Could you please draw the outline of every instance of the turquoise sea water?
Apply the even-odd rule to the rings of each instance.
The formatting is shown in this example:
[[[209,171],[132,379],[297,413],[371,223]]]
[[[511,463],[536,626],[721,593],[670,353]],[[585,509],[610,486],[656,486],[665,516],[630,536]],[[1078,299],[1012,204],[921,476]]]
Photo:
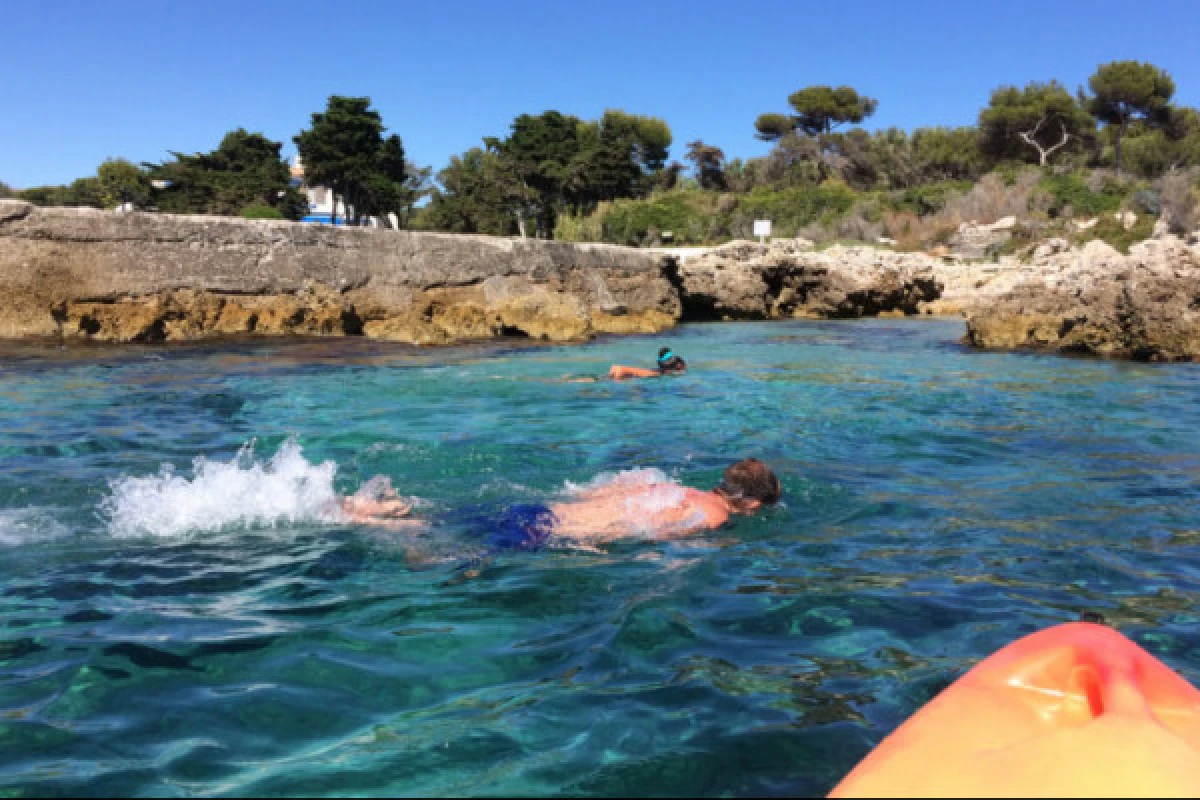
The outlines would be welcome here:
[[[614,339],[580,347],[489,347],[423,351],[350,340],[195,347],[67,350],[9,346],[0,356],[0,792],[7,794],[355,794],[788,795],[825,792],[880,738],[978,659],[1019,636],[1092,610],[1200,684],[1200,369],[971,352],[959,347],[960,322],[903,321],[690,325],[659,337]],[[781,474],[785,505],[693,542],[626,541],[605,555],[564,550],[487,554],[467,519],[517,503],[545,501],[606,473],[653,467],[688,485],[711,486],[727,463],[759,455]],[[358,528],[330,519],[325,503],[384,473],[436,522],[425,536]],[[602,372],[612,361],[649,364],[661,344],[671,344],[694,368],[686,377],[627,384],[559,383],[556,376]]]

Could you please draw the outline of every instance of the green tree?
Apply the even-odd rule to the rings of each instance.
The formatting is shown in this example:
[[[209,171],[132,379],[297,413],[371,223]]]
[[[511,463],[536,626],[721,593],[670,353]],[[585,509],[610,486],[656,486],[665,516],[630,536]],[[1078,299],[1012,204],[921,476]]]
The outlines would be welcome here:
[[[587,133],[584,124],[576,117],[551,110],[536,116],[523,114],[514,119],[509,137],[502,140],[492,137],[483,139],[487,148],[498,157],[497,167],[512,173],[511,194],[520,196],[535,220],[538,237],[549,236],[553,230],[558,211],[566,206],[571,192],[587,185],[586,170],[590,165],[594,170],[598,164],[579,158]]]
[[[402,214],[397,215],[402,227],[408,227],[413,217],[415,209],[420,202],[426,198],[431,197],[435,189],[432,167],[422,167],[408,160],[405,166],[405,179],[402,186]]]
[[[696,140],[687,144],[686,160],[692,162],[698,183],[702,189],[726,190],[726,181],[724,172],[725,154],[721,149],[715,146],[707,145],[702,140]]]
[[[120,207],[128,203],[134,207],[145,206],[148,202],[151,188],[149,176],[141,168],[125,159],[109,159],[102,163],[97,170],[97,176],[102,194],[103,206],[111,208]]]
[[[64,186],[37,186],[18,191],[16,197],[38,206],[47,207],[65,205],[62,201],[66,190]]]
[[[151,179],[164,188],[154,191],[155,204],[161,210],[176,213],[243,215],[247,209],[275,208],[283,218],[298,219],[307,212],[307,204],[299,191],[290,185],[290,168],[281,156],[282,144],[271,140],[259,133],[251,133],[239,128],[226,134],[213,152],[192,154],[173,153],[173,160],[159,164],[146,165]]]
[[[1155,177],[1177,170],[1200,165],[1200,113],[1196,109],[1184,107],[1172,107],[1164,125],[1157,129],[1138,129],[1140,125],[1132,126],[1125,140],[1123,157],[1127,168],[1135,174],[1145,177]]]
[[[918,182],[966,181],[977,181],[989,167],[981,148],[981,131],[973,127],[944,128],[940,126],[916,129],[910,138],[918,171]]]
[[[0,198],[8,198],[14,196],[14,191],[7,184],[0,180]]]
[[[101,208],[109,207],[113,204],[111,192],[105,189],[99,177],[90,176],[74,180],[69,186],[64,187],[61,199],[61,205]]]
[[[1048,83],[1030,83],[1023,88],[1004,86],[993,91],[988,107],[982,110],[979,117],[979,126],[982,133],[981,146],[986,154],[998,160],[1009,159],[1030,160],[1036,151],[1037,163],[1044,168],[1054,153],[1066,147],[1072,142],[1079,143],[1095,131],[1093,118],[1060,83],[1052,81]]]
[[[851,87],[810,86],[790,95],[788,100],[794,112],[790,115],[772,113],[760,115],[756,122],[758,137],[767,141],[777,141],[789,132],[798,131],[813,137],[830,134],[836,126],[848,123],[858,124],[874,113],[878,104],[876,99],[861,95]]]
[[[1165,71],[1151,64],[1134,61],[1116,61],[1101,66],[1089,80],[1091,95],[1086,101],[1087,109],[1095,118],[1113,130],[1117,173],[1122,171],[1122,140],[1133,122],[1140,120],[1150,127],[1160,127],[1168,121],[1171,98],[1175,90],[1174,82]]]
[[[599,121],[581,123],[578,150],[567,170],[568,182],[564,199],[567,208],[589,210],[598,202],[625,197],[643,196],[661,182],[659,175],[664,169],[672,138],[671,130],[661,119],[608,109]]]
[[[104,191],[97,177],[92,176],[78,179],[67,186],[50,186],[32,187],[15,193],[18,198],[40,206],[81,206],[99,208],[104,208],[106,204]]]
[[[531,215],[533,192],[521,183],[510,165],[505,164],[497,153],[473,148],[462,155],[452,157],[448,166],[437,174],[439,187],[434,188],[430,202],[417,216],[418,227],[462,233],[483,233],[495,235],[511,235],[523,227],[525,219]]]
[[[405,193],[403,187],[406,176],[403,146],[399,137],[394,134],[384,139],[382,120],[378,112],[370,108],[370,99],[365,97],[345,97],[334,95],[329,98],[325,112],[312,114],[311,128],[301,131],[294,139],[305,167],[306,179],[312,183],[328,187],[333,192],[335,215],[338,199],[343,201],[353,224],[360,224],[365,215],[379,215],[385,218],[388,213],[403,214]]]

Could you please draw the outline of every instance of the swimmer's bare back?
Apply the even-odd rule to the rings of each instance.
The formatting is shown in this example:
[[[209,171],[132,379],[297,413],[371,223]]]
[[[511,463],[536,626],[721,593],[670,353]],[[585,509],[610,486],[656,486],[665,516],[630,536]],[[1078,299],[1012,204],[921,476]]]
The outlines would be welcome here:
[[[613,365],[608,372],[608,377],[613,380],[624,380],[631,379],[660,377],[661,371],[621,365]]]
[[[676,538],[718,528],[730,518],[729,506],[714,493],[682,487],[683,497],[679,504],[642,514],[633,510],[639,507],[653,507],[654,494],[660,487],[651,486],[637,489],[607,487],[603,490],[585,495],[579,500],[551,505],[551,510],[555,517],[555,535],[580,542],[594,541],[603,542],[630,536],[649,536],[653,538]]]
[[[613,365],[607,374],[601,378],[587,376],[563,379],[568,383],[596,383],[605,378],[610,380],[619,381],[630,379],[660,377],[660,371],[620,365]]]

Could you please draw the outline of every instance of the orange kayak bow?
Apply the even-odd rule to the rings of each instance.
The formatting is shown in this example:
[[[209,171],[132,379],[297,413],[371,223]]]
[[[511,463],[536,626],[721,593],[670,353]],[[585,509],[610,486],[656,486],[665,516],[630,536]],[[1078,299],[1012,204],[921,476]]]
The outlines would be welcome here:
[[[1200,796],[1200,693],[1175,672],[1115,630],[1095,624],[1071,623],[1032,634],[998,651],[957,680],[885,739],[834,789],[830,797],[897,796],[973,797],[988,796]]]

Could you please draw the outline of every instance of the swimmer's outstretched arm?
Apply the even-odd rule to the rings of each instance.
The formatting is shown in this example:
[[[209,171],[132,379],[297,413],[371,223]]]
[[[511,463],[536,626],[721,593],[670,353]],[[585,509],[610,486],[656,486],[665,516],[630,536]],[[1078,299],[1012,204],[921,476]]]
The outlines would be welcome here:
[[[622,380],[634,378],[646,378],[659,377],[661,373],[657,370],[653,370],[635,367],[620,365],[613,365],[608,372],[608,377],[613,380]]]

